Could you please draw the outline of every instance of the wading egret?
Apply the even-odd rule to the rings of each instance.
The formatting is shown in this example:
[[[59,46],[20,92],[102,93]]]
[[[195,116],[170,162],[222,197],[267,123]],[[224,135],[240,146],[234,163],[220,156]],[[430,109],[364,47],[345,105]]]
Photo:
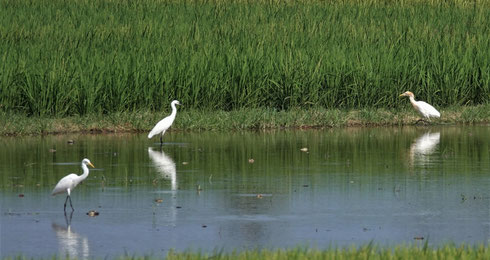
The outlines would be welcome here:
[[[52,193],[53,196],[59,194],[66,192],[67,194],[64,205],[64,209],[66,212],[66,204],[68,200],[70,201],[70,205],[72,209],[72,211],[74,210],[72,204],[71,198],[70,195],[72,190],[82,181],[87,178],[89,174],[89,170],[87,166],[88,165],[89,165],[93,168],[95,168],[93,164],[89,161],[91,160],[84,158],[81,163],[81,166],[83,170],[83,174],[79,176],[73,173],[66,176],[61,179],[57,184],[53,190]]]
[[[171,106],[172,110],[171,114],[160,121],[158,122],[148,135],[149,140],[150,139],[154,136],[158,134],[160,134],[160,142],[162,145],[162,138],[167,129],[171,126],[176,116],[177,111],[176,106],[176,105],[180,105],[180,102],[177,100],[175,100],[171,102]]]
[[[400,95],[400,97],[404,96],[408,96],[411,103],[415,110],[421,114],[424,118],[429,119],[432,117],[438,118],[440,117],[440,113],[431,105],[423,101],[416,101],[412,92],[408,91],[406,91],[406,92]],[[422,120],[424,119],[420,119],[416,122],[418,122]]]

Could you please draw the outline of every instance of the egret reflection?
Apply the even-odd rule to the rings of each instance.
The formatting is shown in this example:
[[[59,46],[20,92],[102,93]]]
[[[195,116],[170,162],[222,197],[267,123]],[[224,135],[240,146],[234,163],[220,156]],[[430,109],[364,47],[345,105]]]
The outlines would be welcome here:
[[[66,226],[53,223],[52,227],[55,232],[58,241],[59,247],[59,255],[62,256],[67,255],[71,258],[88,259],[90,250],[89,249],[89,245],[88,238],[79,234],[75,232],[71,229],[71,221],[73,214],[73,210],[68,216],[65,211],[65,216]]]
[[[172,198],[166,198],[170,201],[162,200],[167,208],[164,213],[164,217],[157,220],[155,212],[153,215],[154,217],[154,224],[156,228],[156,221],[163,221],[162,225],[175,225],[177,218],[177,212],[176,208],[177,204],[177,200],[176,195],[178,187],[177,186],[176,165],[172,158],[167,155],[162,151],[156,151],[151,148],[148,148],[149,157],[160,176],[164,179],[170,180],[171,184],[171,190]]]
[[[440,132],[433,133],[427,132],[421,136],[414,141],[410,148],[410,161],[412,165],[425,165],[429,163],[431,159],[430,160],[430,155],[434,153],[440,141]]]
[[[177,188],[176,163],[172,160],[172,158],[167,155],[162,151],[156,151],[151,148],[148,148],[148,150],[149,156],[154,166],[160,174],[162,178],[166,179],[171,181],[171,190],[175,191]]]

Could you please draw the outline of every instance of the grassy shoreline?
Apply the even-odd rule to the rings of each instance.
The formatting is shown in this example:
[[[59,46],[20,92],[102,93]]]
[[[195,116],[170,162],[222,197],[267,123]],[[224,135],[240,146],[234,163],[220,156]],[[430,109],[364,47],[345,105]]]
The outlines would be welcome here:
[[[185,110],[179,111],[176,119],[170,131],[217,131],[258,130],[292,128],[316,128],[339,127],[394,126],[413,125],[420,117],[410,107],[402,110],[372,109],[349,110],[329,109],[322,108],[277,110],[264,108],[252,109],[243,109],[231,111],[213,111]],[[80,133],[135,133],[148,131],[162,118],[167,116],[169,112],[132,111],[134,112],[119,112],[106,115],[93,114],[89,115],[65,117],[40,117],[17,114],[0,113],[0,136],[44,135],[51,134]],[[462,124],[490,124],[490,104],[484,105],[465,107],[451,107],[440,110],[442,115],[441,119],[433,121],[433,124],[455,125]]]

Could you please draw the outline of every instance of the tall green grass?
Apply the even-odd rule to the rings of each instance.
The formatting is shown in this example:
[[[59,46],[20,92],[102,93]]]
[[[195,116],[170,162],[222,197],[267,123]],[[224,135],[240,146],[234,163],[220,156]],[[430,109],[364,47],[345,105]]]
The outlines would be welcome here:
[[[130,1],[122,0],[5,0],[0,2],[0,111],[45,116],[63,116],[132,111],[143,109],[152,111],[166,109],[172,99],[178,99],[185,105],[184,109],[229,110],[266,107],[279,110],[297,107],[354,108],[397,108],[407,104],[397,96],[405,90],[412,90],[418,98],[438,106],[487,104],[490,99],[490,6],[489,2],[456,0],[451,1],[421,0],[406,1],[370,0],[320,1],[210,0],[181,1],[149,0]]]

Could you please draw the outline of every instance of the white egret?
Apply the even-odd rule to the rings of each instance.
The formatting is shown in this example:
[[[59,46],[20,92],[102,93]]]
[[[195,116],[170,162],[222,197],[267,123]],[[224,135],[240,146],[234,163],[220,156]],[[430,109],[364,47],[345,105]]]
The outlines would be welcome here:
[[[399,96],[408,96],[411,103],[415,110],[421,114],[424,118],[429,119],[432,117],[436,118],[440,118],[440,113],[431,105],[423,101],[416,101],[412,92],[408,91],[407,91]],[[420,119],[416,122],[418,122],[422,120],[424,119]]]
[[[89,174],[89,170],[87,166],[88,165],[89,165],[93,168],[95,168],[93,164],[89,161],[91,160],[84,158],[81,163],[81,166],[83,170],[83,174],[79,176],[78,175],[73,173],[66,176],[61,179],[57,184],[53,190],[52,193],[53,196],[59,194],[66,192],[67,194],[64,205],[64,209],[66,212],[66,204],[69,198],[70,202],[70,205],[72,209],[72,211],[74,210],[72,205],[71,196],[70,198],[71,192],[81,181],[82,181],[87,178]]]
[[[149,140],[150,139],[154,136],[158,134],[160,134],[160,142],[162,145],[162,138],[167,129],[171,126],[176,116],[177,111],[176,106],[177,105],[181,105],[179,101],[175,100],[171,102],[171,106],[172,110],[171,114],[160,121],[153,128],[148,135]]]

